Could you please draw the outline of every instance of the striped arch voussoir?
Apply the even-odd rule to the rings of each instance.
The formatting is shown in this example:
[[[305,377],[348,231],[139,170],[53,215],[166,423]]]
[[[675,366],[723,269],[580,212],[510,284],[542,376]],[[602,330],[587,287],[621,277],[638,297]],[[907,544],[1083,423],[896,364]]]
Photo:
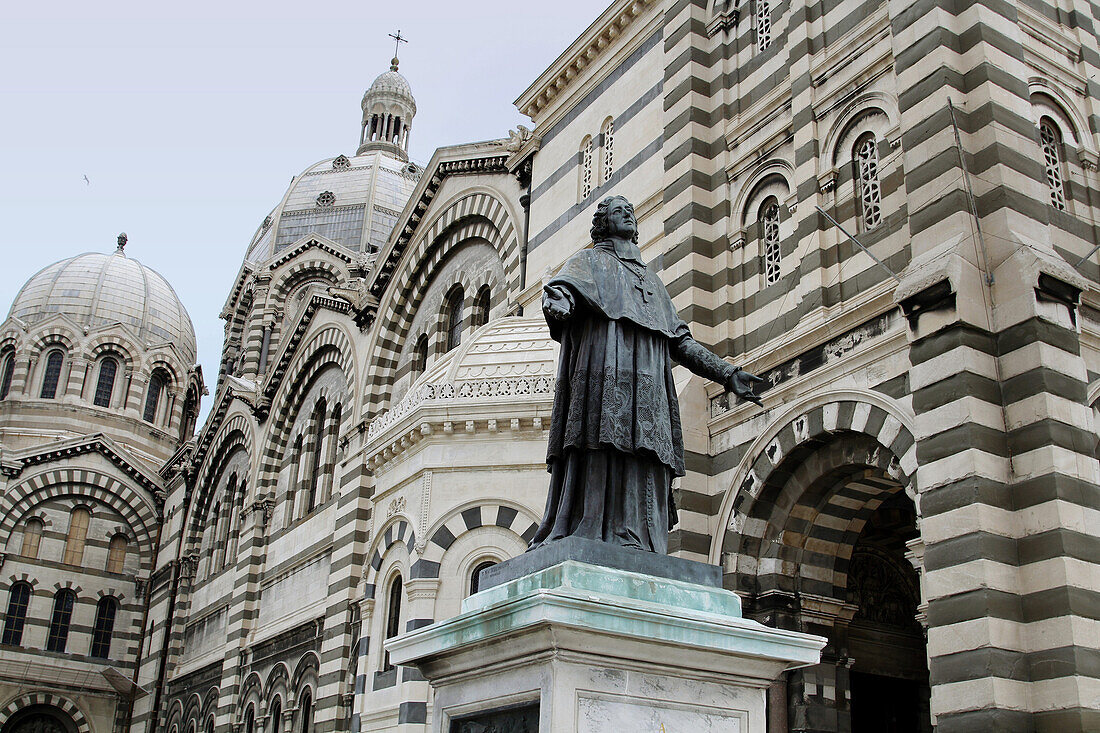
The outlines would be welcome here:
[[[77,705],[67,698],[52,692],[37,691],[22,694],[8,702],[0,711],[0,728],[2,728],[12,716],[24,708],[37,705],[47,705],[58,709],[68,715],[75,724],[79,733],[91,733],[91,729],[87,718]]]
[[[517,289],[519,280],[519,247],[517,231],[506,206],[494,196],[485,192],[475,192],[454,201],[438,216],[404,256],[405,263],[388,287],[379,311],[383,319],[378,333],[385,335],[371,365],[370,374],[379,375],[392,372],[398,361],[397,349],[410,327],[416,308],[439,265],[457,245],[473,237],[486,240],[497,252],[503,265],[510,291]],[[371,413],[376,412],[390,381],[376,378],[374,390],[369,397]]]
[[[155,507],[142,493],[110,476],[90,469],[59,468],[45,471],[31,476],[9,488],[0,501],[0,546],[7,543],[20,517],[24,516],[35,505],[47,500],[67,496],[75,496],[79,499],[91,499],[109,506],[126,520],[134,530],[145,564],[153,553],[153,533],[158,521]]]
[[[335,364],[342,370],[349,388],[355,375],[352,345],[346,334],[338,328],[328,327],[318,333],[302,348],[287,372],[287,376],[274,404],[278,405],[272,412],[272,423],[280,427],[273,434],[260,459],[260,481],[266,486],[272,486],[286,447],[289,442],[293,416],[301,409],[303,400],[315,376],[324,368]],[[351,413],[350,406],[343,413]]]
[[[416,539],[414,530],[407,520],[400,518],[396,518],[377,537],[374,543],[371,559],[364,572],[365,588],[365,597],[373,597],[373,592],[377,575],[382,565],[383,557],[392,546],[398,543],[404,544],[411,558],[415,555]],[[414,577],[436,577],[431,575],[417,576],[414,572]]]
[[[854,399],[823,403],[794,416],[767,438],[754,445],[756,455],[732,488],[733,501],[723,509],[724,531],[720,546],[721,556],[736,558],[738,582],[745,583],[763,569],[765,557],[799,567],[819,567],[816,577],[823,579],[822,593],[842,595],[846,582],[847,559],[868,517],[887,499],[903,489],[917,503],[913,483],[916,466],[915,440],[911,431],[898,417],[879,406]],[[792,579],[775,577],[766,579],[778,587]],[[817,521],[820,516],[832,517],[831,521]]]
[[[538,520],[519,507],[495,504],[486,504],[455,511],[446,517],[428,532],[428,539],[421,557],[421,562],[430,563],[437,573],[429,577],[437,577],[439,566],[445,553],[457,539],[467,532],[485,526],[495,526],[511,531],[526,543],[530,542],[538,527]]]
[[[342,277],[339,269],[331,263],[320,259],[313,259],[295,263],[285,271],[279,279],[274,289],[274,294],[283,301],[298,284],[312,277],[320,277],[328,281],[332,284],[336,284]]]

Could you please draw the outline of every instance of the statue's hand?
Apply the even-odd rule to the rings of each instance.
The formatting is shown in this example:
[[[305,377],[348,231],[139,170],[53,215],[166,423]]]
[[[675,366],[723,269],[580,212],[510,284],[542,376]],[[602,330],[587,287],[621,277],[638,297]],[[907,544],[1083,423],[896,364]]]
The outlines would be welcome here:
[[[544,291],[542,304],[544,312],[548,318],[558,321],[563,321],[567,319],[572,315],[573,305],[571,301],[563,294],[552,288],[546,288]]]
[[[730,376],[727,381],[726,386],[727,391],[733,392],[739,397],[761,406],[763,405],[761,398],[753,392],[753,384],[765,381],[761,377],[737,368]]]

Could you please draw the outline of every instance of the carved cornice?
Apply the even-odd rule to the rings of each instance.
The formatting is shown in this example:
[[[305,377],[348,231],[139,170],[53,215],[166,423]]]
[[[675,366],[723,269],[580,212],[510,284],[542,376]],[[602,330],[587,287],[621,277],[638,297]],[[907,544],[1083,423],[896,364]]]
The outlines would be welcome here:
[[[521,113],[533,119],[543,111],[547,105],[568,87],[590,66],[600,61],[614,41],[640,16],[654,4],[657,0],[617,0],[545,71],[514,103]]]
[[[7,478],[17,478],[26,468],[93,453],[97,453],[105,457],[128,477],[155,497],[163,494],[163,488],[158,478],[146,471],[124,449],[101,432],[72,440],[61,441],[37,447],[28,452],[14,456],[5,456],[0,469]],[[158,500],[158,509],[162,506]]]

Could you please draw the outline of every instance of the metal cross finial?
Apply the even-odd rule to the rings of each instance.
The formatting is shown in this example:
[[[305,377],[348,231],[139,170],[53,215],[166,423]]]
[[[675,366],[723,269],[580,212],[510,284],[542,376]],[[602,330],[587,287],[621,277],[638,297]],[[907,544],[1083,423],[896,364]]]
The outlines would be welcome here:
[[[120,233],[117,238],[117,251],[122,252],[124,249],[128,240],[126,233]]]
[[[398,29],[396,34],[387,34],[395,40],[395,53],[392,66],[396,67],[399,53],[399,47],[401,42],[408,43],[407,39],[401,35],[400,29]]]

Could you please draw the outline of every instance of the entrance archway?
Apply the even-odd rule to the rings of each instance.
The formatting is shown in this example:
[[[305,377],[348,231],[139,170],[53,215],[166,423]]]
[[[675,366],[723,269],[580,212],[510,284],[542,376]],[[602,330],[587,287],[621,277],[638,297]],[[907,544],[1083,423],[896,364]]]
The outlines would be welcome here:
[[[880,408],[841,401],[798,416],[761,447],[727,506],[731,509],[721,547],[726,586],[742,594],[746,615],[767,625],[826,636],[821,664],[791,672],[769,695],[769,733],[848,733],[852,732],[923,733],[930,730],[927,659],[923,630],[917,620],[920,595],[918,574],[906,558],[906,543],[918,537],[918,513],[909,493],[914,465],[912,434]]]
[[[80,733],[74,720],[62,710],[51,705],[32,705],[21,709],[10,717],[0,729],[0,733]]]

